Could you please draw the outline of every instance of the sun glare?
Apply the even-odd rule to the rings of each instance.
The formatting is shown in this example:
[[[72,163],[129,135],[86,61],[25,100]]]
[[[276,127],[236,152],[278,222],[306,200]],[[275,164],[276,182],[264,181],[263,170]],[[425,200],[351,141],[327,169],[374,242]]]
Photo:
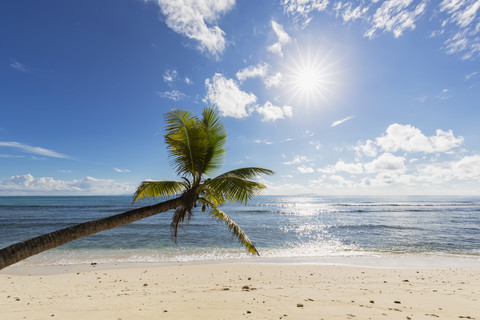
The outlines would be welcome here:
[[[288,88],[285,93],[289,96],[289,100],[295,103],[303,105],[307,107],[323,105],[328,102],[328,97],[333,92],[335,73],[334,63],[328,60],[326,55],[323,57],[318,54],[312,55],[309,50],[301,51],[297,49],[297,55],[289,59],[289,63],[287,67],[287,75],[286,77]]]
[[[309,93],[316,90],[320,87],[321,83],[321,75],[317,70],[309,68],[303,68],[298,70],[295,76],[295,84],[298,90],[304,91],[305,95]]]

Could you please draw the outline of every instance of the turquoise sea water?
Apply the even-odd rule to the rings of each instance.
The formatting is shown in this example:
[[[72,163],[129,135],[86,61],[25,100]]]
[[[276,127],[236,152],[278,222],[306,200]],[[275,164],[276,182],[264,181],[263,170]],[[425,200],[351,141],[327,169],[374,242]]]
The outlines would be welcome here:
[[[445,257],[462,259],[469,265],[480,266],[480,197],[376,197],[260,196],[246,205],[228,204],[222,208],[240,225],[253,241],[260,252],[262,261],[345,262],[354,259],[366,260],[384,256],[399,258],[410,257]],[[85,263],[150,262],[162,263],[241,260],[254,261],[259,258],[249,256],[230,234],[225,226],[198,209],[190,222],[180,229],[176,245],[173,240],[170,227],[171,212],[164,213],[118,228],[80,239],[28,259],[20,264],[27,265],[50,265]],[[0,197],[0,248],[11,244],[79,223],[123,212],[138,206],[153,204],[150,200],[132,206],[130,196],[97,196],[93,197]]]

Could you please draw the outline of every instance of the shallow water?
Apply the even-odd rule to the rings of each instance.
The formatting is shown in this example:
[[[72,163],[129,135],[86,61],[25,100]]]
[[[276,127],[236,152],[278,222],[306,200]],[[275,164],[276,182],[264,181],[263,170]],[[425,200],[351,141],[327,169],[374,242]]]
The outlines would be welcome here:
[[[260,196],[246,205],[228,204],[222,208],[239,224],[252,240],[261,254],[263,261],[315,262],[370,261],[375,257],[388,257],[392,261],[397,261],[399,257],[421,257],[428,262],[432,256],[465,261],[480,265],[480,197],[374,197]],[[223,224],[215,221],[206,213],[196,210],[191,221],[180,229],[176,245],[172,238],[170,226],[171,212],[164,213],[118,228],[80,239],[22,261],[23,265],[89,263],[93,261],[106,263],[129,262],[178,262],[223,261],[252,259],[231,235]],[[0,197],[0,248],[36,236],[79,223],[123,212],[153,202],[145,201],[133,207],[130,196],[99,196],[95,197]]]

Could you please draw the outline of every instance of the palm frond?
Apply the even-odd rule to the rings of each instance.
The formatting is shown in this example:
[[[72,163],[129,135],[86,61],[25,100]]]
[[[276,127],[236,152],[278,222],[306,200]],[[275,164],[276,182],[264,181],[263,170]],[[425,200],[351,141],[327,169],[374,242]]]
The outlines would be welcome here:
[[[262,174],[265,174],[270,175],[274,174],[274,171],[268,169],[256,167],[247,167],[245,168],[241,168],[232,170],[224,173],[218,176],[219,178],[228,177],[236,177],[244,179],[252,179]]]
[[[135,195],[133,202],[135,202],[140,199],[151,197],[164,197],[174,195],[179,193],[183,191],[187,186],[185,182],[169,181],[143,181],[137,189]]]
[[[173,229],[173,233],[175,242],[175,244],[177,240],[178,230],[179,225],[184,221],[187,214],[187,209],[183,206],[179,206],[174,212],[173,216],[172,217],[171,228]],[[191,212],[189,215],[191,216]]]
[[[261,190],[265,188],[265,185],[256,182],[233,176],[229,176],[223,177],[223,175],[213,179],[205,181],[204,184],[205,192],[219,198],[230,201],[236,202],[245,203],[254,196],[259,194]]]
[[[241,244],[245,246],[248,251],[253,254],[259,255],[259,253],[249,238],[237,223],[233,219],[220,209],[216,206],[211,204],[211,209],[210,213],[212,217],[224,222],[228,227],[229,229]]]
[[[207,141],[207,148],[202,168],[202,172],[208,175],[210,175],[216,170],[220,168],[223,163],[225,151],[225,147],[227,142],[227,136],[226,131],[220,118],[214,108],[208,107],[202,111],[203,117],[201,121],[201,124],[205,132]]]
[[[167,145],[167,149],[172,159],[172,164],[179,175],[192,175],[194,182],[201,176],[202,165],[205,155],[207,147],[207,142],[204,130],[192,112],[188,110],[181,110],[175,109],[165,115],[167,122],[165,141]]]
[[[197,189],[199,193],[199,195],[203,197],[214,205],[218,206],[224,204],[227,200],[224,195],[221,191],[221,189],[218,190],[214,188],[211,188],[205,183],[201,185],[199,189]],[[201,198],[198,200],[202,200]]]

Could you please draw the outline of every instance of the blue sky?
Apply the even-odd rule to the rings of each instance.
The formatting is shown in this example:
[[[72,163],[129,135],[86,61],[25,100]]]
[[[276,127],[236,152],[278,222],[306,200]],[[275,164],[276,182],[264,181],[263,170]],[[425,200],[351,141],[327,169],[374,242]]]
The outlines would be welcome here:
[[[480,0],[415,1],[411,0],[348,1],[322,0],[238,1],[233,0],[81,1],[16,1],[0,3],[0,195],[107,194],[131,194],[143,179],[176,180],[163,142],[164,114],[174,108],[188,108],[199,114],[205,106],[214,106],[222,116],[229,138],[224,171],[238,167],[257,166],[273,169],[277,174],[261,179],[267,186],[266,194],[302,194],[306,193],[351,195],[444,194],[480,194],[480,89]]]

